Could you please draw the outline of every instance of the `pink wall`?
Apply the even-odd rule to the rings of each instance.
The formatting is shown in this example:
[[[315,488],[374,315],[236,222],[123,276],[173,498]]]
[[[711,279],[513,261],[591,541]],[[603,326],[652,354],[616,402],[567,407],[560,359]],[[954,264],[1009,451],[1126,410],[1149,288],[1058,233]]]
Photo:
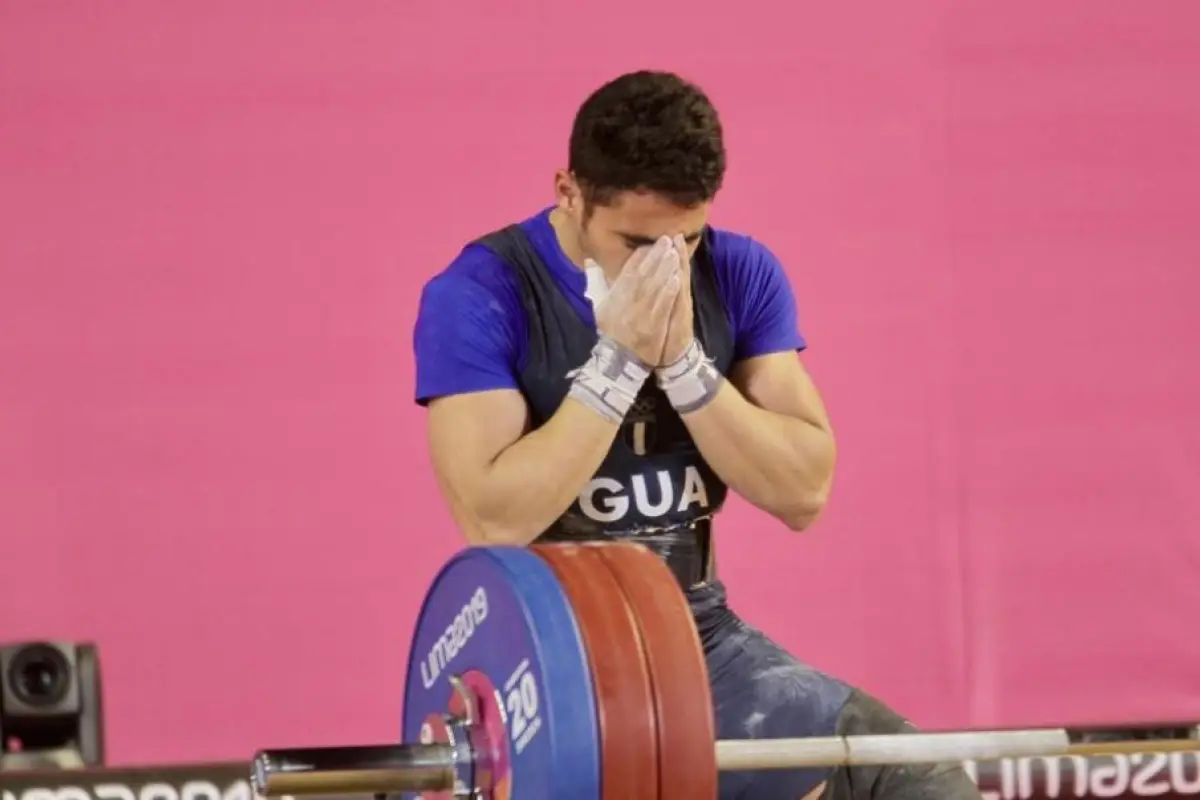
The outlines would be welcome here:
[[[739,3],[737,24],[678,0],[609,2],[607,17],[548,2],[152,3],[43,2],[0,4],[0,609],[0,639],[54,636],[98,639],[105,659],[112,758],[121,762],[246,756],[256,745],[387,739],[396,735],[407,637],[425,583],[458,543],[429,476],[420,411],[411,404],[410,333],[419,287],[469,237],[546,204],[575,104],[602,80],[639,65],[677,68],[709,86],[727,121],[732,168],[717,221],[753,230],[789,263],[813,347],[809,360],[835,417],[843,452],[834,506],[812,536],[795,536],[738,504],[723,519],[724,570],[741,611],[808,659],[880,692],[921,723],[943,726],[1200,716],[1200,535],[1197,339],[1200,184],[1200,7],[1193,2],[936,3]]]

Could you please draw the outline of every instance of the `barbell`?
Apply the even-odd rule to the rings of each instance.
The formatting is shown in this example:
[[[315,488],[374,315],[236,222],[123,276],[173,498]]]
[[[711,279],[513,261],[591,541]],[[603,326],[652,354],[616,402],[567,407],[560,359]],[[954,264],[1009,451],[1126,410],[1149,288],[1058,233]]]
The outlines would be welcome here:
[[[427,798],[651,800],[716,797],[718,771],[953,762],[1030,756],[1097,755],[1198,750],[1197,741],[1072,743],[1065,729],[951,732],[717,741],[704,653],[686,599],[669,568],[646,548],[628,543],[591,543],[465,549],[440,570],[424,600],[413,635],[406,680],[401,744],[260,751],[254,758],[250,779],[262,796],[416,792]]]

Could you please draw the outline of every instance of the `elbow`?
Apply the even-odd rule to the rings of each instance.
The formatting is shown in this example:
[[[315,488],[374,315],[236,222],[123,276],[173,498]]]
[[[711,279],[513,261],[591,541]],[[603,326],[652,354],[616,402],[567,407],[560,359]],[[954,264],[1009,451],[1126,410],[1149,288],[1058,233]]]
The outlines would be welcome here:
[[[799,532],[809,529],[820,517],[828,504],[832,484],[833,466],[831,457],[828,468],[814,487],[810,481],[800,482],[808,485],[801,485],[789,493],[786,501],[782,503],[780,513],[776,515],[790,531]]]
[[[519,547],[528,545],[544,531],[546,526],[539,527],[539,521],[528,514],[520,514],[520,505],[502,500],[493,502],[484,491],[456,491],[446,485],[446,495],[452,516],[468,546],[477,547],[514,546]]]
[[[798,500],[794,500],[776,516],[790,531],[801,532],[810,528],[820,517],[827,503],[828,497],[828,492],[819,492],[809,494]]]
[[[523,531],[503,526],[477,524],[464,531],[469,545],[476,547],[525,546],[531,542],[534,537],[525,535]]]
[[[536,530],[527,525],[515,524],[510,520],[492,519],[474,515],[470,522],[461,526],[469,545],[479,547],[492,547],[505,546],[522,547],[531,544],[540,534],[542,530]]]
[[[798,532],[807,530],[818,520],[828,503],[831,490],[836,459],[836,446],[832,435],[826,433],[822,442],[824,446],[811,456],[810,465],[817,468],[807,473],[806,477],[796,481],[778,517],[791,531]]]

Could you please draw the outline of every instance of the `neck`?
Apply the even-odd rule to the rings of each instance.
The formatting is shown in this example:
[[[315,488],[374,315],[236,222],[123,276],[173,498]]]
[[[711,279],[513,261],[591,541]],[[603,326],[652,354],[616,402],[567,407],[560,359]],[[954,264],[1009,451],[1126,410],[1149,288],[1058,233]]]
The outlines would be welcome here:
[[[571,263],[578,269],[583,270],[586,257],[573,223],[560,208],[555,208],[550,212],[549,221],[554,231],[558,244]]]

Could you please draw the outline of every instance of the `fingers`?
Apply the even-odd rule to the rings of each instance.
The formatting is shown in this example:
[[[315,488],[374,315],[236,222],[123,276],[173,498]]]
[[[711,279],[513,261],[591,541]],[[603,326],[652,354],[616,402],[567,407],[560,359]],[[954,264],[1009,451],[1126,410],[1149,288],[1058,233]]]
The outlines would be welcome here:
[[[642,274],[648,277],[656,274],[664,267],[663,262],[673,250],[672,242],[668,237],[662,236],[649,249],[646,256],[640,265]]]
[[[665,291],[668,299],[663,301],[669,308],[673,306],[675,296],[690,289],[690,258],[686,241],[682,236],[670,237],[662,236],[651,246],[639,248],[627,261],[612,287],[612,292],[628,296],[634,304],[642,306],[644,313],[651,313],[648,307],[658,307],[661,293]]]
[[[653,249],[651,246],[642,246],[634,250],[623,265],[621,271],[620,276],[629,273],[638,273],[640,269],[647,261]]]
[[[641,265],[641,271],[645,278],[656,283],[677,274],[684,279],[683,286],[690,286],[690,260],[686,242],[681,235],[673,238],[663,236],[658,239]]]
[[[667,320],[680,293],[682,285],[678,254],[668,240],[664,253],[652,273],[645,282],[650,306],[648,312],[652,320]]]
[[[688,245],[683,235],[680,234],[675,236],[672,243],[676,252],[678,253],[679,261],[683,277],[690,283],[691,257],[688,249]]]
[[[661,294],[667,294],[672,300],[679,291],[681,286],[679,261],[678,255],[671,246],[667,245],[664,253],[654,266],[652,272],[643,279],[641,286],[652,309],[657,307],[657,301]],[[652,310],[651,314],[658,313]]]
[[[668,265],[663,263],[665,257],[674,250],[669,237],[661,237],[654,245],[640,248],[627,261],[613,285],[614,291],[619,286],[633,291],[635,287],[653,291],[669,276]]]
[[[664,236],[655,241],[653,245],[639,247],[632,253],[623,266],[622,273],[631,272],[642,274],[648,274],[662,257],[671,248],[671,243],[668,238]]]
[[[613,283],[613,288],[641,283],[643,279],[657,263],[659,256],[663,251],[659,249],[659,241],[655,245],[639,247],[628,257]]]
[[[669,277],[654,295],[649,314],[651,319],[663,321],[664,325],[668,323],[671,314],[679,297],[682,284],[678,271]]]

